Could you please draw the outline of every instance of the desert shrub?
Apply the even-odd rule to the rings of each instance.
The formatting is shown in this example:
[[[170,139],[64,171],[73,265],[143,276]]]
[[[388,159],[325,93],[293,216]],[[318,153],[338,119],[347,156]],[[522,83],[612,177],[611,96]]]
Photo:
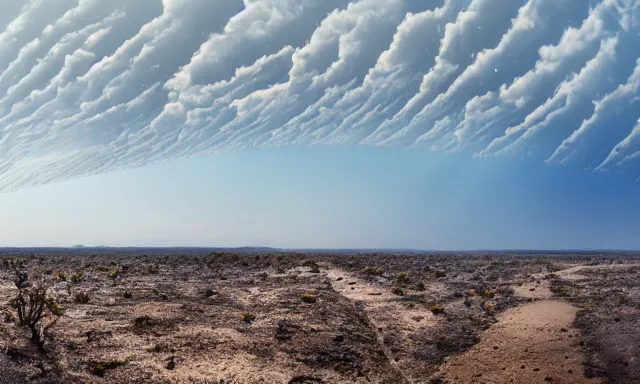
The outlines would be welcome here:
[[[385,272],[384,271],[381,267],[377,266],[373,267],[366,266],[363,268],[363,272],[370,275],[381,275]]]
[[[92,267],[95,270],[101,272],[109,272],[110,270],[110,268],[106,266],[100,265]]]
[[[209,298],[210,297],[216,295],[216,291],[213,290],[209,288],[207,289],[206,289],[205,293],[205,297]]]
[[[430,309],[433,314],[436,315],[444,313],[444,307],[441,305],[432,305]]]
[[[37,284],[29,288],[20,289],[17,297],[11,303],[13,307],[17,310],[20,325],[28,327],[31,331],[31,339],[42,351],[44,348],[44,344],[48,335],[48,331],[64,313],[64,308],[60,305],[52,298],[48,297],[47,292],[47,287],[41,284]]]
[[[85,276],[81,273],[73,273],[71,276],[71,281],[74,283],[78,283],[82,281],[84,277]]]
[[[111,271],[110,271],[107,276],[112,279],[117,279],[115,278],[119,277],[121,271],[119,269],[115,269]]]
[[[130,291],[126,290],[123,295],[124,298],[127,299],[131,299],[132,297],[132,293]]]
[[[466,290],[468,291],[466,292],[468,296],[475,296],[476,294],[476,290],[474,289],[468,289],[470,290]]]
[[[400,282],[405,282],[409,280],[409,274],[406,272],[400,272],[396,277],[396,279]]]
[[[482,295],[483,297],[492,298],[497,294],[497,291],[495,290],[484,289],[482,293]]]
[[[446,271],[440,270],[436,270],[434,273],[435,277],[437,278],[441,278],[446,277]]]
[[[392,289],[392,293],[399,296],[404,296],[405,293],[404,290],[398,287],[396,287]]]
[[[90,298],[87,292],[86,291],[82,291],[77,293],[76,293],[74,297],[74,301],[75,303],[84,304],[88,303],[90,300]]]
[[[491,314],[495,312],[495,308],[494,304],[486,302],[483,304],[483,308],[487,313]]]
[[[244,312],[242,315],[243,322],[250,324],[256,320],[256,316],[253,314],[248,312]]]
[[[418,282],[416,285],[416,289],[420,291],[422,291],[426,290],[426,287],[424,283],[422,282]]]
[[[315,295],[306,293],[304,293],[299,295],[299,297],[302,302],[307,303],[314,303],[317,301],[317,297]]]
[[[66,274],[62,272],[58,272],[56,275],[56,280],[63,282],[68,280],[68,278]]]
[[[160,270],[159,266],[152,264],[148,266],[147,270],[149,274],[158,274]]]

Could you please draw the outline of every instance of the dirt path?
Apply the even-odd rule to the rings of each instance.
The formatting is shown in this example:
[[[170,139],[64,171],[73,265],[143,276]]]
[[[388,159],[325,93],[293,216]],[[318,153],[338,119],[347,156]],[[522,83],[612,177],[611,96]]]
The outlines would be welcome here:
[[[533,275],[529,281],[515,288],[515,294],[537,301],[507,310],[498,317],[499,322],[483,334],[480,342],[470,350],[447,361],[441,368],[441,375],[447,383],[518,383],[522,384],[551,382],[556,383],[589,384],[602,382],[584,377],[582,365],[583,359],[580,348],[578,331],[573,328],[573,322],[578,309],[567,303],[552,299],[549,281],[544,279],[544,275]],[[365,281],[340,269],[332,268],[326,272],[336,291],[361,305],[377,330],[378,340],[390,362],[407,383],[420,383],[424,381],[405,373],[410,362],[400,359],[385,345],[384,336],[390,333],[398,334],[410,343],[411,332],[421,327],[435,326],[440,319],[424,309],[417,309],[406,315],[407,311],[383,283]],[[557,273],[559,277],[572,279],[580,278],[579,269],[571,268]]]
[[[415,360],[393,352],[385,342],[385,337],[389,335],[402,339],[401,343],[408,346],[412,345],[412,334],[422,329],[435,326],[442,320],[426,309],[422,308],[409,309],[398,302],[398,297],[392,293],[388,287],[365,281],[354,275],[337,268],[330,268],[326,273],[336,291],[355,302],[364,309],[376,332],[378,342],[392,366],[396,369],[399,376],[407,383],[417,382],[406,371],[409,364],[415,364]]]
[[[546,382],[579,384],[584,383],[599,383],[598,380],[588,379],[583,376],[582,363],[583,359],[578,342],[578,332],[571,326],[578,309],[564,302],[552,300],[542,300],[506,311],[499,318],[499,322],[490,328],[483,336],[481,342],[465,354],[456,357],[443,367],[447,382],[456,383],[542,383]]]
[[[585,383],[600,383],[600,379],[589,379],[584,377],[582,364],[583,358],[579,344],[579,332],[573,328],[573,324],[578,308],[562,301],[552,299],[549,281],[540,276],[533,275],[529,282],[515,288],[515,292],[518,296],[539,300],[522,306],[505,311],[498,318],[499,322],[490,328],[482,337],[482,341],[465,354],[455,357],[441,368],[447,383],[519,383],[524,384],[549,382],[578,384]],[[559,277],[573,280],[582,278],[579,272],[583,267],[573,267],[555,273]]]

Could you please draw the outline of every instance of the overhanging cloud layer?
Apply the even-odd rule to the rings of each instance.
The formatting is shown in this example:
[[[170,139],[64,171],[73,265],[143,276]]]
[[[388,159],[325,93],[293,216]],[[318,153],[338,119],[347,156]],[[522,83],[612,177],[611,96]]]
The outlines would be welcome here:
[[[0,191],[7,190],[177,158],[247,148],[325,143],[412,146],[431,150],[464,151],[480,156],[510,154],[597,170],[637,166],[640,151],[640,0],[134,0],[46,0],[16,1],[3,0],[0,18]]]

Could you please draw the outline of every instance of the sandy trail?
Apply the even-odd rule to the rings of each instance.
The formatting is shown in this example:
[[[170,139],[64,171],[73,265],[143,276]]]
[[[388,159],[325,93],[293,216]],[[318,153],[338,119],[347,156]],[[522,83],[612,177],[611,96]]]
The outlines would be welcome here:
[[[537,275],[515,289],[516,294],[536,301],[506,311],[497,317],[499,321],[483,334],[480,342],[466,353],[450,358],[441,368],[441,375],[447,383],[519,383],[523,384],[548,382],[574,384],[600,383],[601,380],[584,378],[578,331],[572,327],[578,309],[567,303],[552,299],[549,280]],[[336,291],[360,304],[377,330],[379,342],[389,360],[408,383],[422,383],[424,378],[412,378],[404,373],[402,360],[398,360],[384,344],[384,333],[399,332],[407,338],[415,328],[433,326],[440,320],[425,309],[412,311],[411,316],[396,316],[390,320],[388,313],[400,314],[407,311],[401,309],[396,297],[388,289],[336,268],[330,268],[326,273]],[[570,268],[556,273],[560,278],[581,279],[580,268]],[[422,317],[420,322],[411,319]]]
[[[480,343],[466,353],[452,359],[441,368],[447,383],[541,383],[545,382],[578,384],[585,383],[601,383],[600,379],[587,379],[583,373],[583,358],[579,344],[579,332],[573,328],[573,324],[578,308],[560,300],[553,300],[549,281],[540,276],[534,275],[529,282],[515,288],[515,293],[520,296],[537,300],[525,305],[507,310],[498,317],[499,322],[484,333]],[[578,273],[585,267],[579,266],[556,272],[557,277],[573,280],[585,278]]]
[[[398,296],[394,295],[387,286],[379,285],[366,281],[353,274],[337,268],[331,268],[326,271],[326,276],[331,280],[333,287],[336,291],[360,305],[366,313],[376,332],[378,342],[392,366],[397,370],[398,375],[408,383],[420,382],[405,372],[409,364],[415,364],[415,361],[393,353],[384,341],[385,335],[391,334],[402,339],[404,345],[411,346],[413,333],[421,329],[434,326],[441,320],[428,310],[423,308],[408,309],[398,302]]]
[[[583,358],[580,352],[578,333],[572,326],[577,308],[561,301],[549,300],[542,300],[505,311],[499,318],[499,322],[490,328],[483,336],[481,342],[465,354],[453,358],[443,368],[447,383],[542,383],[546,382],[579,384],[584,383],[599,383],[599,380],[584,378],[582,364]]]

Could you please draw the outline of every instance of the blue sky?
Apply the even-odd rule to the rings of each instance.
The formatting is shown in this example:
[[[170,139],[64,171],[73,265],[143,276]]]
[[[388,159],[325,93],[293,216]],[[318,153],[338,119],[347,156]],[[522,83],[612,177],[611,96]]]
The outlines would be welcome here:
[[[121,245],[267,245],[285,247],[387,247],[453,249],[492,248],[638,248],[638,180],[640,176],[640,0],[15,0],[4,5],[0,17],[0,245],[66,245],[74,243]]]
[[[72,244],[153,246],[232,246],[255,245],[281,247],[463,249],[491,249],[640,248],[640,185],[628,176],[618,173],[595,173],[518,159],[474,159],[467,155],[384,148],[321,147],[272,149],[230,153],[166,163],[72,180],[0,195],[0,244],[26,246],[67,246]]]

